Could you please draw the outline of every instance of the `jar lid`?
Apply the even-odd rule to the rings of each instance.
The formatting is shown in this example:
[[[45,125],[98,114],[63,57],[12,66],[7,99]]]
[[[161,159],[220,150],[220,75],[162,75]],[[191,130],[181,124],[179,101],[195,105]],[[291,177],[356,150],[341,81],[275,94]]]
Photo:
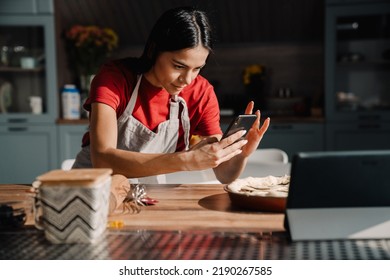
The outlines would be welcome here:
[[[65,83],[64,88],[73,88],[71,89],[76,88],[76,85],[74,84],[66,84]]]
[[[50,171],[41,175],[36,178],[41,184],[43,186],[73,185],[81,185],[90,186],[98,184],[104,180],[112,174],[113,170],[108,168],[86,168],[84,169],[79,169],[63,170],[59,169]]]

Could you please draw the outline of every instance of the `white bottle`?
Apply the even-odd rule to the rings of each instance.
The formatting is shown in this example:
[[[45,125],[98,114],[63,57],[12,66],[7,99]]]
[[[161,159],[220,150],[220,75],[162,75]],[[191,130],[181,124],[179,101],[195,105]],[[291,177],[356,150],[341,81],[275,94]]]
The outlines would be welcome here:
[[[66,119],[80,119],[80,93],[74,84],[65,84],[62,93],[62,100],[63,118]]]

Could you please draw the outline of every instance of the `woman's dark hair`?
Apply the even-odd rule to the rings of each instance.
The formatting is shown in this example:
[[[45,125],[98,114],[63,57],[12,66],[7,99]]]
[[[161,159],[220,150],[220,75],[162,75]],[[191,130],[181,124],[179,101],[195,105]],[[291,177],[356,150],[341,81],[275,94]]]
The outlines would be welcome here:
[[[193,48],[199,45],[201,45],[211,51],[212,51],[212,47],[211,28],[206,13],[191,7],[177,7],[169,10],[162,14],[153,27],[139,61],[139,72],[143,73],[148,71],[154,65],[159,53],[167,51],[174,51],[189,48]]]

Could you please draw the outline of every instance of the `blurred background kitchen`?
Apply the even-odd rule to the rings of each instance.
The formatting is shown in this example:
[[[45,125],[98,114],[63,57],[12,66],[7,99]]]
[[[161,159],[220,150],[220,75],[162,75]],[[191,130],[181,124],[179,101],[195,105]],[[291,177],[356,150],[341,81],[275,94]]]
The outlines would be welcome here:
[[[211,0],[207,1],[179,0],[0,0],[0,171],[0,183],[31,183],[36,176],[49,170],[59,168],[65,159],[74,158],[80,148],[81,138],[88,126],[87,115],[77,104],[87,97],[89,83],[98,65],[91,63],[119,57],[140,55],[152,25],[162,12],[174,6],[194,5],[209,12],[216,36],[215,50],[202,73],[214,86],[221,106],[221,126],[225,129],[233,115],[240,113],[249,99],[254,99],[264,118],[270,116],[272,124],[259,148],[277,148],[285,150],[291,159],[298,151],[390,149],[390,0]],[[77,34],[101,40],[101,44],[92,43],[80,57],[76,50],[77,40],[73,40]],[[67,90],[64,95],[64,86],[68,84],[76,85],[76,92]]]

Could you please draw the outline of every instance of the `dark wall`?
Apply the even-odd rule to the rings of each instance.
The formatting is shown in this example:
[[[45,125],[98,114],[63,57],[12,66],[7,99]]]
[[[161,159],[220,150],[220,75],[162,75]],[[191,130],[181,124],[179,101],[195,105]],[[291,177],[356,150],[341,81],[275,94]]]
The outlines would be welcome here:
[[[63,32],[75,24],[93,24],[112,28],[119,34],[120,44],[113,57],[121,57],[131,55],[139,55],[150,30],[155,21],[162,12],[171,7],[186,5],[194,5],[207,11],[215,29],[216,43],[215,53],[210,60],[203,74],[216,84],[217,95],[224,96],[227,103],[233,102],[243,94],[244,89],[241,78],[242,69],[251,63],[261,63],[267,68],[267,83],[265,95],[270,96],[275,95],[279,87],[290,87],[294,94],[307,96],[321,95],[323,91],[323,58],[324,0],[207,0],[144,0],[140,1],[132,0],[55,0],[56,7],[59,77],[59,86],[76,79],[70,71],[66,61],[66,54],[62,37]]]
[[[143,45],[154,22],[165,10],[177,6],[192,5],[207,11],[214,26],[218,43],[230,43],[284,41],[321,41],[323,36],[324,0],[207,0],[113,0],[56,0],[56,12],[63,28],[68,28],[75,23],[84,24],[94,24],[111,27],[120,34],[122,47],[138,45]]]

